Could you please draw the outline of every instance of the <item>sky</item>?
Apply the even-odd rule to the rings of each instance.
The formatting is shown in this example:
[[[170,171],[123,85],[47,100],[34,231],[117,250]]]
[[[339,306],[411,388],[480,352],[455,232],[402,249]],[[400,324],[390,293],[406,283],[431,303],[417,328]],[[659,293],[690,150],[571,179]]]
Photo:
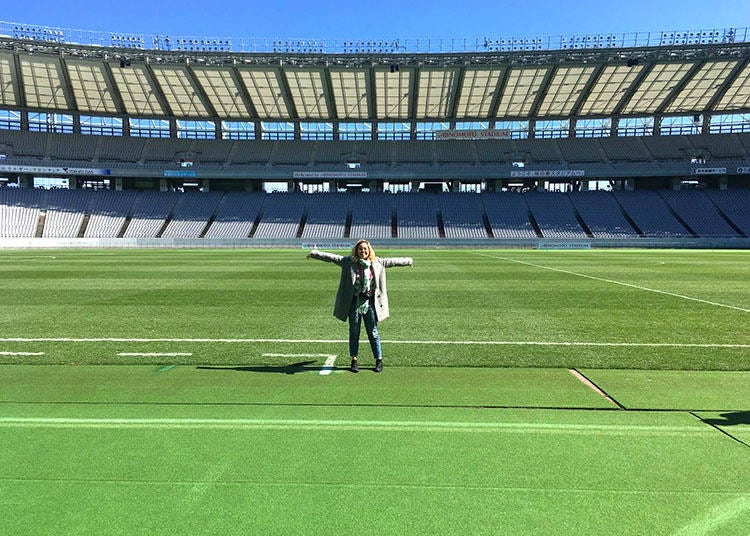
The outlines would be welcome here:
[[[230,1],[182,0],[150,0],[146,2],[99,0],[8,0],[0,11],[0,21],[55,27],[137,34],[239,38],[368,39],[536,37],[596,33],[626,33],[671,30],[719,29],[750,26],[750,0],[665,0],[600,1],[478,0],[353,0],[348,2],[329,0],[234,0]]]

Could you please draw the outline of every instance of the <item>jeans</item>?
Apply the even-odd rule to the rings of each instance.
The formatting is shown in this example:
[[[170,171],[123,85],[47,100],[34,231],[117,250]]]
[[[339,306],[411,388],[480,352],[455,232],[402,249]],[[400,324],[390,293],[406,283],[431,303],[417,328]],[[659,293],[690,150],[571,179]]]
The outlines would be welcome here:
[[[352,301],[349,312],[349,353],[352,358],[358,356],[359,344],[359,339],[362,321],[364,320],[365,327],[372,351],[373,355],[376,359],[382,359],[382,354],[375,313],[375,308],[372,299],[367,312],[363,314],[357,312],[356,296]]]

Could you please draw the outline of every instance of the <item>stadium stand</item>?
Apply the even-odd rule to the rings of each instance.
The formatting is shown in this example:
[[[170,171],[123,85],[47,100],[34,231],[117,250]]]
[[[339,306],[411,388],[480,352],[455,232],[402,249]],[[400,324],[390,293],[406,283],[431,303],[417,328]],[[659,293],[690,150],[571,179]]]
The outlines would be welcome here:
[[[193,192],[186,192],[180,195],[173,209],[172,216],[161,236],[166,238],[173,237],[198,238],[209,223],[221,198],[221,194]]]
[[[142,191],[138,194],[133,204],[131,216],[123,236],[130,238],[142,238],[157,237],[170,215],[174,206],[178,199],[178,194],[171,192]]]
[[[610,192],[600,191],[593,191],[589,192],[569,192],[569,198],[595,238],[636,238],[638,234],[622,213],[620,206]]]
[[[91,193],[90,191],[77,191],[62,189],[52,189],[46,192],[46,217],[42,237],[49,238],[72,238],[77,237],[85,216]]]
[[[437,223],[437,194],[400,193],[395,195],[395,205],[397,220],[397,237],[402,238],[438,238],[440,235]]]
[[[488,220],[495,238],[525,239],[538,237],[531,220],[531,215],[529,207],[523,194],[511,192],[504,193],[498,192],[483,192],[481,196]]]
[[[297,238],[299,228],[303,218],[306,200],[306,195],[299,193],[290,193],[286,194],[276,193],[267,196],[264,204],[262,217],[253,236],[257,238]]]
[[[688,137],[678,136],[646,136],[641,138],[648,151],[655,160],[664,161],[671,161],[673,160],[686,161],[694,150],[693,146],[691,145]]]
[[[705,192],[722,213],[726,215],[732,223],[740,232],[746,236],[750,236],[750,190],[746,189],[736,189],[732,190],[708,190]]]
[[[484,224],[482,202],[480,196],[475,193],[459,193],[447,195],[439,195],[439,202],[446,238],[487,238],[487,232]]]
[[[563,155],[559,146],[556,140],[533,140],[523,139],[515,141],[516,152],[528,156],[531,162],[538,163],[558,164],[566,159]]]
[[[320,194],[312,194],[307,197],[306,209],[307,215],[305,226],[302,234],[302,238],[329,239],[345,238],[346,224],[353,196],[349,194],[332,194],[322,193]]]
[[[567,195],[559,192],[526,192],[525,196],[531,211],[544,238],[586,238],[587,235],[576,217],[575,209]]]
[[[216,209],[215,217],[204,238],[245,238],[249,237],[260,212],[266,195],[262,193],[247,193],[227,192],[223,196]]]
[[[0,237],[14,238],[21,237],[35,237],[40,214],[44,207],[44,191],[31,189],[9,188],[0,188]]]
[[[135,163],[142,160],[145,147],[145,139],[134,137],[123,137],[101,136],[99,140],[97,160],[108,162],[118,161]]]
[[[737,232],[733,229],[721,215],[710,199],[703,191],[693,190],[680,191],[664,190],[659,192],[662,197],[676,214],[685,222],[696,235],[703,237],[734,237],[738,236]]]
[[[90,198],[90,203],[88,210],[90,217],[83,236],[89,238],[104,238],[117,237],[127,218],[137,195],[137,191],[110,191],[95,192]]]
[[[651,155],[640,138],[636,137],[611,137],[607,138],[601,138],[598,140],[607,159],[613,162],[643,162],[652,160]]]
[[[376,239],[383,238],[392,238],[392,219],[394,208],[392,203],[395,197],[393,194],[375,193],[373,194],[353,194],[352,205],[352,214],[350,232],[350,236],[354,239],[365,237]]]
[[[746,155],[746,151],[738,136],[733,134],[719,135],[708,135],[691,136],[691,142],[698,154],[701,154],[709,158],[736,159],[741,159]]]
[[[627,192],[615,191],[614,195],[620,205],[645,236],[650,237],[684,237],[691,236],[690,232],[676,219],[663,199],[656,191],[643,191]]]

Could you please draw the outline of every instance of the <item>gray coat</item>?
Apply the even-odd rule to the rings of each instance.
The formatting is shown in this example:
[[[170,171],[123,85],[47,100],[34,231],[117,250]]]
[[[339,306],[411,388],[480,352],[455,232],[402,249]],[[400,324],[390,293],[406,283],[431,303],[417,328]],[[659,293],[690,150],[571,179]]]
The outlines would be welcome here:
[[[341,266],[341,276],[334,307],[333,315],[343,321],[347,321],[352,300],[354,296],[354,285],[356,278],[356,273],[352,269],[353,262],[351,256],[343,256],[315,250],[310,251],[311,258],[333,263]],[[372,264],[375,286],[374,298],[376,319],[382,321],[389,317],[389,305],[388,301],[385,268],[396,266],[410,266],[414,264],[412,258],[384,258],[376,257]]]

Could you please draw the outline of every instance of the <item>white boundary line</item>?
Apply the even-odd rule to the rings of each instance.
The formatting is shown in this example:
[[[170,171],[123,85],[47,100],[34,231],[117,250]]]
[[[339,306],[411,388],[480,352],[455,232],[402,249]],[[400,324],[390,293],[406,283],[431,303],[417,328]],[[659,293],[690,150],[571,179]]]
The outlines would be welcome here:
[[[546,346],[591,347],[634,347],[657,348],[663,347],[682,348],[750,348],[750,344],[736,343],[693,343],[605,342],[569,341],[461,341],[439,340],[382,340],[388,344],[429,345],[452,345],[507,346]],[[285,339],[263,338],[232,339],[216,338],[84,338],[53,337],[49,338],[0,338],[0,342],[73,342],[77,343],[86,342],[96,343],[113,342],[126,342],[149,343],[161,342],[178,343],[215,343],[238,344],[268,343],[305,344],[338,344],[347,343],[349,339]],[[327,356],[331,354],[315,354],[319,357]]]
[[[192,353],[148,353],[126,352],[121,352],[116,355],[121,356],[148,357],[159,357],[163,356],[168,357],[187,357],[192,356]]]
[[[480,432],[536,432],[610,434],[695,434],[702,435],[715,433],[711,428],[693,425],[674,426],[666,425],[626,425],[547,423],[479,422],[445,421],[332,420],[312,419],[202,419],[180,418],[72,418],[32,417],[0,417],[0,427],[65,428],[107,428],[111,429],[132,428],[171,429],[179,428],[198,429],[268,429],[314,430],[327,429],[359,430],[378,429],[382,430]]]
[[[740,307],[701,299],[693,297],[646,287],[614,280],[589,275],[562,269],[550,267],[534,263],[509,258],[490,255],[482,253],[476,253],[476,255],[499,260],[521,264],[538,268],[599,281],[614,284],[645,291],[661,294],[710,305],[736,310],[750,314],[750,309]]]
[[[333,369],[335,361],[337,356],[334,354],[305,354],[307,353],[299,354],[271,353],[264,353],[262,357],[327,357],[324,365],[318,374],[326,376],[330,375]]]
[[[0,351],[0,355],[7,356],[39,356],[44,355],[44,352],[18,352]]]

